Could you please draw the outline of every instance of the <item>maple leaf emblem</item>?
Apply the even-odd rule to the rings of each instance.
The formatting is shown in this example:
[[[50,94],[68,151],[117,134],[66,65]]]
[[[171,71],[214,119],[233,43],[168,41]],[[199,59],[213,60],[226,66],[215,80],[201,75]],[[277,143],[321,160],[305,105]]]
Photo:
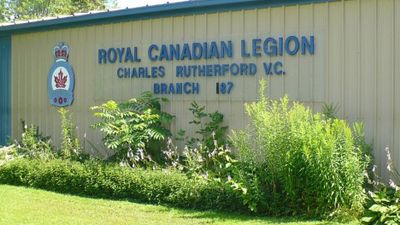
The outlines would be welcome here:
[[[56,88],[64,88],[66,87],[67,77],[66,75],[65,77],[62,71],[62,69],[60,69],[60,73],[59,71],[58,76],[53,77],[55,78]]]

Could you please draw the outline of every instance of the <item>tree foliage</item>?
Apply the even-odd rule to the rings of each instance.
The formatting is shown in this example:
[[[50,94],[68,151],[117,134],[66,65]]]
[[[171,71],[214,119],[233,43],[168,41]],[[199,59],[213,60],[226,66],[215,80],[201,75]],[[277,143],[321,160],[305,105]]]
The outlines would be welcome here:
[[[156,146],[161,146],[163,141],[172,134],[168,128],[167,128],[174,117],[171,115],[161,110],[161,102],[163,99],[156,98],[151,92],[145,92],[138,98],[133,98],[126,102],[118,103],[111,100],[99,106],[95,106],[91,108],[94,112],[94,116],[101,120],[93,125],[94,128],[99,128],[104,135],[104,143],[108,149],[116,150],[115,159],[121,162],[129,161],[131,165],[135,165],[137,161],[141,161],[148,158],[147,154],[148,150],[152,151],[152,143],[156,143]],[[158,151],[159,155],[162,152]]]
[[[115,0],[0,0],[0,20],[3,21],[24,20],[41,18],[50,16],[65,15],[70,15],[77,12],[86,12],[92,10],[98,10],[105,9],[107,4],[111,5],[115,4]]]

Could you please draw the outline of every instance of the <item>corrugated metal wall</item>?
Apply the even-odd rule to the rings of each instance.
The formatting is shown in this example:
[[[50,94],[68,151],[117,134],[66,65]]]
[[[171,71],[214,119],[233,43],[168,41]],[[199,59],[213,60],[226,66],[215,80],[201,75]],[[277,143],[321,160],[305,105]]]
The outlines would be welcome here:
[[[144,79],[118,79],[116,75],[118,64],[98,65],[97,60],[97,52],[99,48],[139,46],[139,51],[142,58],[141,66],[165,65],[167,74],[163,82],[179,82],[183,79],[174,77],[175,66],[179,64],[207,63],[256,62],[261,70],[263,62],[281,60],[285,63],[286,76],[268,76],[269,85],[268,94],[275,99],[287,93],[291,99],[299,100],[316,110],[320,110],[324,102],[338,104],[340,116],[351,121],[364,121],[368,138],[374,145],[378,165],[385,165],[384,147],[389,146],[395,152],[393,157],[400,167],[400,93],[399,89],[400,81],[400,0],[349,0],[334,2],[216,13],[180,16],[58,30],[16,35],[12,37],[13,107],[13,137],[21,132],[19,124],[21,119],[39,125],[43,132],[57,139],[60,132],[58,115],[55,108],[50,106],[47,99],[47,73],[53,62],[52,49],[57,42],[64,41],[71,46],[70,61],[76,73],[75,101],[71,109],[77,122],[80,135],[87,132],[89,140],[98,141],[98,136],[89,126],[94,120],[88,107],[110,99],[123,100],[133,97],[146,90],[151,90],[154,80]],[[189,61],[177,62],[152,62],[147,59],[147,48],[151,43],[162,44],[217,40],[232,40],[237,46],[241,39],[250,40],[254,38],[278,37],[284,35],[315,35],[316,51],[314,56],[288,56],[273,59],[266,57],[245,59],[236,54],[233,59]],[[164,107],[177,117],[172,130],[187,128],[192,115],[188,110],[190,102],[194,100],[206,105],[209,111],[218,110],[223,112],[231,129],[245,126],[247,120],[244,115],[243,104],[256,99],[258,80],[267,77],[261,73],[253,77],[193,78],[202,84],[201,95],[169,96],[170,102]],[[236,83],[231,95],[219,96],[215,94],[215,81],[233,80]],[[127,64],[123,66],[139,66]]]

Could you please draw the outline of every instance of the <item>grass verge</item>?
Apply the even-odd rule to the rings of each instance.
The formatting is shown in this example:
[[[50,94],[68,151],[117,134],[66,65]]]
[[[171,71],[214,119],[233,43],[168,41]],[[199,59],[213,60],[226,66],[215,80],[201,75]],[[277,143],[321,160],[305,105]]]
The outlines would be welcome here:
[[[161,206],[134,203],[126,201],[118,201],[88,198],[55,193],[46,191],[28,188],[5,185],[0,185],[0,224],[5,224],[9,225],[16,224],[120,224],[172,224],[227,224],[272,224],[296,225],[327,224],[340,224],[336,223],[323,221],[306,221],[293,218],[281,218],[283,219],[261,217],[205,211],[184,210]],[[356,221],[350,224],[357,224]]]

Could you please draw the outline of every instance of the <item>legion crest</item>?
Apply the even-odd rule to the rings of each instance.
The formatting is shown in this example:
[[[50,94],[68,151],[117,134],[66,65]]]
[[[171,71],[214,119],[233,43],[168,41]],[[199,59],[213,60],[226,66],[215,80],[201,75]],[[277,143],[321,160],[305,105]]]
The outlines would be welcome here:
[[[54,48],[54,52],[53,53],[55,57],[55,62],[49,71],[48,76],[48,91],[49,101],[51,105],[57,106],[61,107],[71,105],[73,101],[74,82],[75,82],[74,76],[74,72],[72,66],[68,63],[68,59],[70,50],[68,45],[63,42],[59,42]]]

